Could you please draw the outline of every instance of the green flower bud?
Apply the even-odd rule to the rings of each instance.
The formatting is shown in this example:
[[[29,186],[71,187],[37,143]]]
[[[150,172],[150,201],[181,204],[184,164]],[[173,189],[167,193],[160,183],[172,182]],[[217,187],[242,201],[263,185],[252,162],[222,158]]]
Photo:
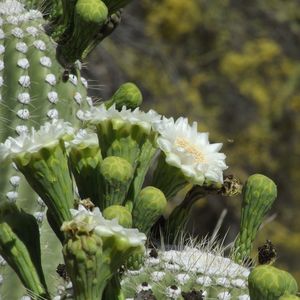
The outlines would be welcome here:
[[[272,180],[265,176],[260,174],[256,174],[249,177],[243,189],[243,199],[241,213],[241,222],[239,235],[235,243],[235,260],[238,262],[242,262],[245,257],[249,257],[252,248],[252,244],[255,238],[257,232],[262,222],[264,217],[271,207],[277,195],[277,189],[275,184]]]
[[[104,159],[101,164],[100,169],[102,178],[101,189],[103,195],[101,196],[103,197],[100,204],[100,209],[102,210],[109,206],[114,205],[122,205],[126,196],[133,174],[133,169],[129,162],[122,158],[114,156],[111,156]]]
[[[147,234],[151,228],[151,227],[158,219],[163,213],[166,207],[167,203],[165,196],[162,192],[163,191],[151,186],[143,188],[134,203],[132,214],[133,216],[133,227],[137,228],[141,231]]]
[[[122,84],[112,97],[111,99],[106,102],[105,103],[107,108],[115,104],[115,106],[117,110],[121,110],[123,106],[126,106],[126,108],[134,109],[139,106],[141,105],[143,98],[141,93],[139,89],[134,83],[129,82],[127,83]]]
[[[298,286],[296,281],[291,274],[285,271],[276,268],[270,265],[261,265],[254,268],[251,272],[248,278],[249,293],[251,300],[277,300],[281,296],[285,294],[290,294],[294,295],[298,290]]]
[[[130,212],[126,207],[118,205],[113,205],[104,209],[103,214],[104,218],[111,220],[116,218],[117,219],[119,224],[124,227],[127,228],[131,228],[132,226],[132,217]]]

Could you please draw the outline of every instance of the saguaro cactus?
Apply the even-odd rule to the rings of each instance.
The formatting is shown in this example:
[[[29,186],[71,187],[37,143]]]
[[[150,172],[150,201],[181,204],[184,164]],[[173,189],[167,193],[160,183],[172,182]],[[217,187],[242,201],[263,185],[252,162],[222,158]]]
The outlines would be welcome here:
[[[264,215],[276,197],[276,185],[264,175],[254,175],[249,178],[244,188],[241,229],[236,245],[236,262],[222,256],[213,242],[193,243],[169,251],[152,249],[145,254],[144,241],[155,223],[163,215],[167,206],[177,192],[188,184],[194,186],[173,214],[174,226],[170,226],[175,232],[177,223],[187,220],[190,207],[197,198],[213,191],[219,193],[224,189],[223,172],[226,168],[225,154],[219,152],[223,144],[209,144],[208,133],[198,132],[196,121],[191,127],[186,118],[168,119],[151,110],[146,113],[138,108],[143,96],[133,83],[123,84],[111,98],[98,107],[94,107],[86,94],[87,81],[80,77],[78,59],[82,59],[106,36],[112,31],[119,20],[119,11],[129,0],[67,0],[42,2],[37,0],[23,1],[29,7],[41,4],[42,12],[27,9],[20,1],[7,0],[0,3],[0,159],[1,165],[0,198],[0,269],[7,263],[12,268],[0,273],[0,298],[9,299],[64,299],[68,298],[81,300],[122,299],[129,297],[159,299],[200,299],[207,298],[248,300],[247,280],[250,270],[240,264],[245,256],[249,255],[254,237]],[[270,271],[257,266],[249,277],[250,294],[253,299],[274,299],[293,296],[298,288],[292,277],[282,271],[270,270],[281,283],[269,294],[269,286],[263,284]],[[59,272],[63,278],[55,274],[55,267],[64,260],[66,269],[62,273],[60,264]],[[154,160],[154,172],[148,172]]]

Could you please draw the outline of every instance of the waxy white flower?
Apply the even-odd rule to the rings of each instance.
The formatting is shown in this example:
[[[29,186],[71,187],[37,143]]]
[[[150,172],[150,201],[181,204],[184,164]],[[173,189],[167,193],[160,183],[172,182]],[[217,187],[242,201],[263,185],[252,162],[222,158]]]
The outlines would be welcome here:
[[[144,245],[146,238],[145,234],[140,232],[136,229],[129,229],[125,228],[118,224],[117,219],[110,220],[106,220],[102,215],[98,207],[97,207],[92,211],[87,210],[83,205],[79,205],[78,209],[72,209],[70,210],[73,217],[73,220],[69,222],[65,222],[62,226],[62,231],[67,230],[70,228],[76,228],[81,229],[88,232],[93,231],[98,235],[102,237],[108,237],[116,235],[125,240],[132,246],[135,247],[140,245]]]
[[[208,138],[208,133],[202,133],[197,131],[197,122],[194,122],[192,126],[189,125],[187,118],[179,118],[175,122],[173,118],[163,118],[162,122],[154,124],[156,129],[160,135],[157,140],[159,146],[166,156],[166,162],[175,167],[180,168],[184,175],[192,182],[198,184],[202,184],[205,179],[215,182],[223,183],[223,172],[227,167],[225,163],[225,154],[219,152],[222,146],[222,143],[216,143],[210,144]]]
[[[19,136],[15,138],[9,137],[4,143],[0,144],[0,160],[4,160],[8,157],[14,157],[22,153],[27,152],[31,152],[31,153],[39,151],[43,147],[54,145],[58,142],[58,140],[66,136],[73,135],[75,130],[70,126],[70,123],[65,122],[61,120],[53,120],[51,123],[47,122],[37,131],[32,127],[29,133],[24,132]]]
[[[127,122],[133,125],[137,124],[147,130],[151,129],[152,125],[157,123],[161,120],[161,116],[153,110],[149,110],[148,112],[143,112],[137,108],[133,111],[123,106],[122,110],[120,111],[117,110],[114,105],[107,109],[104,103],[98,107],[94,107],[84,113],[81,119],[91,122],[92,124],[96,124],[102,121],[113,119],[120,120]]]

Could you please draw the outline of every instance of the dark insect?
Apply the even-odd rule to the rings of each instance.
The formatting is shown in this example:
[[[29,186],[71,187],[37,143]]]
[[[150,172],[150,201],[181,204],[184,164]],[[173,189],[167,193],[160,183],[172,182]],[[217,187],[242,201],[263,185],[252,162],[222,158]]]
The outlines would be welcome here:
[[[277,255],[276,249],[270,240],[267,240],[265,244],[259,247],[258,248],[258,258],[259,264],[267,264],[271,263],[276,259]]]
[[[59,264],[56,269],[56,271],[60,277],[62,277],[64,280],[69,281],[69,277],[66,270],[66,265],[64,264]]]
[[[65,69],[62,75],[62,80],[63,82],[67,82],[69,80],[69,76],[70,74],[69,70]]]
[[[157,258],[158,257],[158,253],[156,249],[153,248],[153,250],[152,248],[149,254],[149,256],[153,258]]]

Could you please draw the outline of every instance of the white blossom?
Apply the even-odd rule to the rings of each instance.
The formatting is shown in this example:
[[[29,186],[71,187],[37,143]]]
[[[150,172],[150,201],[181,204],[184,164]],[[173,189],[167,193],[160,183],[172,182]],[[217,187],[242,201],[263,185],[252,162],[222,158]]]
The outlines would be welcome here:
[[[93,231],[98,235],[102,237],[108,237],[116,235],[126,240],[131,246],[135,247],[141,245],[143,245],[146,240],[145,234],[140,232],[136,229],[129,229],[125,228],[118,224],[117,219],[110,220],[106,220],[102,215],[98,207],[97,207],[92,211],[87,210],[83,205],[79,205],[78,209],[71,209],[71,213],[74,219],[69,222],[65,222],[62,226],[62,230],[68,230],[68,228],[80,228],[88,232]]]
[[[154,124],[160,121],[161,117],[158,113],[153,110],[149,110],[148,112],[143,112],[137,108],[134,110],[126,109],[125,105],[120,112],[115,108],[115,104],[108,109],[107,110],[104,103],[98,107],[94,107],[89,110],[84,112],[82,119],[91,122],[92,124],[96,124],[102,121],[113,119],[121,120],[129,123],[133,125],[138,125],[142,127],[146,130],[150,130]]]
[[[47,122],[37,131],[32,127],[29,133],[23,132],[17,138],[10,137],[3,143],[0,144],[0,161],[4,160],[8,157],[12,157],[16,156],[21,153],[28,152],[37,152],[42,148],[48,146],[56,144],[60,138],[62,138],[65,136],[73,135],[74,131],[70,124],[61,120],[53,120],[51,123]]]
[[[181,169],[184,175],[194,183],[201,184],[207,179],[216,182],[223,183],[223,172],[227,167],[225,163],[225,154],[219,152],[222,146],[222,143],[216,143],[210,144],[208,138],[208,133],[197,132],[197,122],[194,122],[192,126],[189,125],[187,118],[179,118],[175,122],[173,118],[164,118],[161,122],[155,124],[156,129],[160,135],[158,138],[157,143],[166,156],[166,162],[171,165]]]

